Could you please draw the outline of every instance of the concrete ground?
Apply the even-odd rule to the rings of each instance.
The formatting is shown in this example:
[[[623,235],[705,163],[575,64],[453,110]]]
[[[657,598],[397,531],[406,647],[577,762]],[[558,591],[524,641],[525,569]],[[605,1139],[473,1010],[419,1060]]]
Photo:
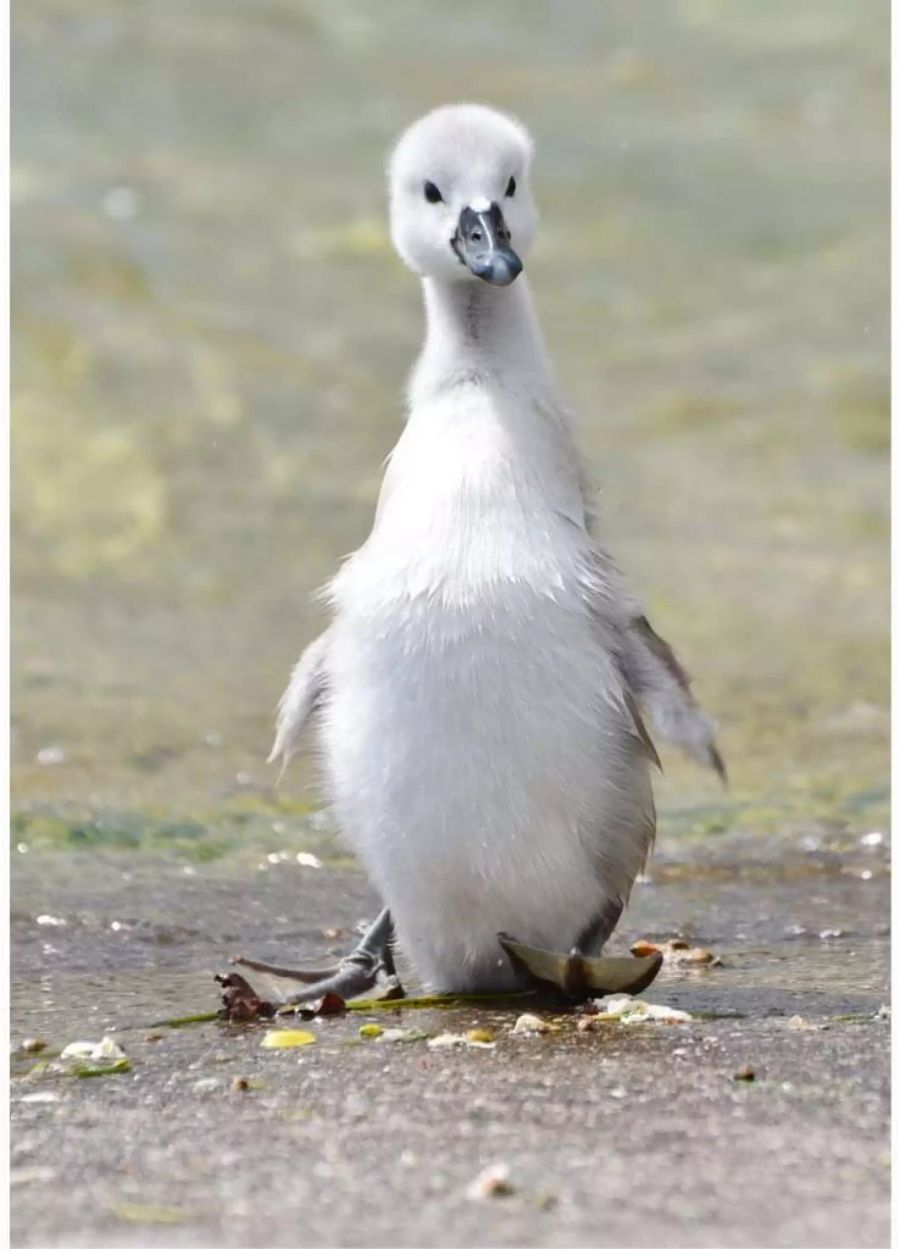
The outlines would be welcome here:
[[[356,870],[338,865],[307,872],[285,862],[260,873],[123,852],[28,854],[17,863],[14,912],[13,1040],[40,1037],[55,1047],[113,1031],[133,1062],[130,1072],[89,1080],[32,1068],[41,1056],[14,1057],[12,1095],[13,1240],[17,1246],[395,1245],[588,1246],[879,1246],[888,1244],[888,1152],[887,891],[882,849],[780,848],[775,856],[725,837],[713,854],[707,846],[658,863],[627,914],[615,943],[681,933],[721,955],[722,966],[690,971],[667,967],[645,997],[693,1012],[691,1023],[615,1025],[579,1032],[576,1016],[555,1017],[560,1030],[538,1037],[512,1033],[517,1013],[476,1007],[353,1014],[311,1021],[316,1044],[275,1053],[259,1047],[265,1025],[197,1024],[177,1030],[149,1026],[160,1018],[215,1009],[213,975],[237,947],[277,960],[318,958],[377,904]],[[455,1033],[477,1026],[495,1033],[494,1049],[429,1049],[426,1039],[394,1042],[359,1037],[362,1022]],[[466,1192],[484,1167],[507,1166],[509,1193],[475,1200]],[[245,1092],[231,1088],[236,1076],[250,1081]],[[734,1080],[749,1065],[756,1080]]]

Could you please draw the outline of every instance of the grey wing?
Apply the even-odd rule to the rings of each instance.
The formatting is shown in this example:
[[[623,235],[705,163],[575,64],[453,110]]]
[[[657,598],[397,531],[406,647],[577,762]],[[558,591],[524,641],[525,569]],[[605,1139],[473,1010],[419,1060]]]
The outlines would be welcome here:
[[[289,684],[279,703],[276,726],[276,737],[268,763],[281,759],[285,766],[297,751],[302,734],[315,710],[320,706],[325,690],[325,660],[330,632],[327,630],[307,646],[293,670]]]
[[[696,761],[715,770],[724,783],[727,779],[725,765],[715,741],[713,721],[699,706],[691,690],[690,679],[669,645],[654,631],[645,615],[637,615],[630,621],[624,633],[620,660],[626,680],[636,699],[646,711],[659,734],[680,748]]]
[[[642,870],[655,840],[656,816],[650,772],[643,766],[634,770],[629,783],[622,788],[616,810],[596,811],[585,829],[586,842],[596,848],[598,873],[606,895],[593,922],[580,936],[580,942],[588,952],[595,953],[600,950],[614,928],[628,899],[634,880]],[[592,545],[582,570],[582,592],[600,644],[615,660],[616,678],[607,696],[617,709],[637,751],[653,765],[661,766],[654,744],[644,724],[637,693],[633,688],[623,661],[623,637],[636,606],[625,592],[612,560],[602,548]]]
[[[699,706],[691,690],[690,679],[668,644],[656,634],[636,600],[626,591],[617,568],[607,552],[594,543],[584,578],[584,589],[591,613],[612,638],[624,687],[624,698],[633,729],[652,761],[659,765],[658,757],[641,718],[640,710],[646,712],[659,735],[679,747],[696,761],[715,770],[723,782],[727,782],[724,762],[715,742],[713,721]]]

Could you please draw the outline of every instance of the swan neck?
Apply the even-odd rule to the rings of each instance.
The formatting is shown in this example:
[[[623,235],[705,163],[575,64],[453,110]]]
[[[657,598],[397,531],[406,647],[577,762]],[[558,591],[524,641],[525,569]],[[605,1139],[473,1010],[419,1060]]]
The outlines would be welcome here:
[[[522,276],[511,286],[498,288],[476,281],[439,282],[431,278],[422,280],[427,327],[424,347],[413,376],[410,391],[413,402],[446,387],[469,381],[493,382],[517,390],[527,389],[541,392],[553,389],[551,369],[526,278]]]

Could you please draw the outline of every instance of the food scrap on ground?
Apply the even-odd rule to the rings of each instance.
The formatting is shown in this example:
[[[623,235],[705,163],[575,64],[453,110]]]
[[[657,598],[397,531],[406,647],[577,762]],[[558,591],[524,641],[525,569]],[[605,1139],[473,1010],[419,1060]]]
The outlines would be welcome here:
[[[496,1044],[491,1033],[477,1029],[473,1029],[466,1033],[443,1033],[429,1039],[428,1043],[429,1049],[455,1048],[460,1047],[487,1049],[494,1049]]]
[[[262,1087],[262,1082],[253,1077],[241,1076],[236,1076],[232,1079],[230,1087],[232,1092],[245,1092]]]
[[[645,957],[655,953],[661,953],[665,964],[683,964],[708,967],[721,966],[723,960],[705,947],[692,947],[689,942],[681,938],[674,938],[662,943],[655,943],[642,938],[631,945],[630,950],[635,957]]]
[[[296,1048],[316,1043],[316,1036],[308,1031],[296,1029],[280,1029],[267,1030],[260,1044],[262,1048],[276,1050]]]
[[[516,1191],[510,1180],[510,1167],[504,1163],[495,1163],[485,1168],[467,1188],[466,1195],[469,1200],[484,1200],[511,1195]]]
[[[90,1058],[97,1043],[89,1041],[77,1041],[69,1044],[63,1049],[60,1056],[62,1059],[83,1058]]]
[[[385,1043],[401,1043],[428,1040],[428,1034],[421,1029],[413,1028],[397,1028],[382,1029],[381,1035],[376,1038],[377,1041]]]
[[[594,1012],[581,1015],[577,1020],[577,1031],[583,1033],[595,1031],[599,1031],[613,1023],[617,1022],[617,1019],[605,1012],[601,1013],[596,1010]]]
[[[109,1035],[104,1035],[100,1042],[95,1046],[90,1056],[92,1060],[119,1060],[126,1057],[125,1052],[119,1044]]]
[[[125,1052],[112,1037],[105,1035],[99,1042],[87,1041],[72,1042],[65,1047],[60,1055],[61,1067],[54,1064],[48,1064],[46,1070],[51,1073],[55,1071],[82,1078],[97,1077],[131,1071],[131,1063]]]
[[[47,1048],[48,1042],[38,1038],[27,1038],[22,1041],[18,1047],[19,1053],[30,1054],[38,1053]]]
[[[625,995],[616,995],[595,1000],[598,1006],[607,1016],[617,1018],[624,1024],[630,1024],[646,1022],[655,1022],[678,1023],[691,1021],[693,1017],[689,1012]]]
[[[733,1074],[733,1080],[739,1082],[754,1082],[756,1079],[756,1074],[753,1068],[748,1065],[744,1065]]]
[[[787,1025],[791,1030],[804,1031],[815,1031],[819,1030],[819,1026],[811,1022],[799,1015],[793,1015],[788,1020]]]
[[[536,1035],[543,1035],[560,1030],[559,1025],[553,1024],[547,1020],[533,1014],[526,1013],[519,1016],[516,1020],[511,1031],[515,1034],[532,1036]]]

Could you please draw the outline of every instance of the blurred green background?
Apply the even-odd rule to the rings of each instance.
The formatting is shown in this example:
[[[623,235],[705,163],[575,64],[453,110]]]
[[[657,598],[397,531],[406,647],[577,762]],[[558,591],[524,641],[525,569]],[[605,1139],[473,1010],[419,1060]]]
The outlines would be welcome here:
[[[141,837],[143,829],[189,829],[200,840],[253,825],[264,840],[280,817],[299,818],[316,797],[308,763],[294,768],[276,793],[265,765],[274,705],[296,656],[321,625],[309,595],[367,534],[384,458],[401,429],[403,384],[422,334],[418,285],[392,253],[385,226],[384,153],[402,127],[433,104],[471,98],[516,112],[535,132],[542,229],[529,272],[562,385],[582,418],[581,441],[602,486],[602,531],[661,632],[678,648],[720,729],[734,784],[728,793],[667,751],[661,835],[872,825],[887,803],[888,409],[888,4],[882,0],[727,3],[723,0],[458,0],[451,6],[405,0],[227,0],[192,5],[169,0],[27,0],[14,13],[14,842]]]

